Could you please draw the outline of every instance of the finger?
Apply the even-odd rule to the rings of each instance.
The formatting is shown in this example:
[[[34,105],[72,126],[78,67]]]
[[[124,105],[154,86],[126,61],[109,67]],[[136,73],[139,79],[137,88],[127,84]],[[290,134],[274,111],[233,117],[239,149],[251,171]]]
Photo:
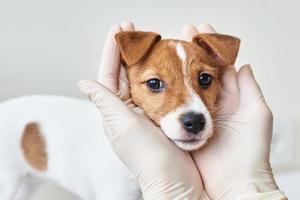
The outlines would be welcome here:
[[[120,99],[124,101],[125,100],[129,99],[130,97],[130,93],[128,80],[124,66],[121,66],[120,70],[119,81],[119,87],[120,95]]]
[[[222,78],[222,82],[224,91],[227,93],[233,94],[237,94],[239,93],[239,89],[237,79],[237,72],[234,66],[228,66],[224,71]]]
[[[198,27],[199,34],[200,33],[216,33],[215,29],[210,25],[208,24],[200,24]]]
[[[109,89],[114,93],[118,91],[118,81],[120,62],[120,52],[117,46],[115,39],[115,34],[121,31],[121,27],[117,25],[115,25],[111,27],[104,45],[98,76],[98,82],[99,82]]]
[[[194,36],[198,34],[198,32],[197,28],[193,25],[185,25],[182,30],[183,38],[183,39],[187,41],[191,41]]]
[[[130,94],[128,86],[128,81],[125,68],[123,67],[125,66],[121,66],[120,70],[119,71],[119,91],[121,92],[120,97],[120,99],[125,100],[129,98],[130,97],[129,93]],[[122,22],[121,26],[123,31],[135,31],[135,27],[133,23],[131,22]]]
[[[235,66],[227,66],[224,70],[221,81],[222,81],[222,87],[219,94],[218,108],[218,112],[220,115],[228,113],[234,113],[238,107],[240,98],[239,97],[239,90],[237,80],[237,73],[234,67]]]
[[[87,96],[91,99],[91,100],[97,107],[100,111],[102,115],[104,120],[109,119],[109,121],[119,121],[122,119],[128,118],[128,115],[132,114],[134,112],[128,108],[124,102],[123,102],[104,86],[99,83],[95,81],[85,80],[83,80],[78,83],[78,88]],[[112,118],[117,118],[114,120],[112,120]]]
[[[239,71],[238,72],[238,76],[237,81],[238,79],[238,84],[240,92],[240,102],[241,106],[246,106],[248,107],[251,103],[259,101],[264,101],[264,98],[260,88],[258,84],[255,79],[253,72],[250,65],[246,65],[242,67],[241,67]]]
[[[127,99],[130,97],[126,94],[129,94],[128,81],[125,68],[123,67],[125,66],[121,66],[119,72],[119,90],[121,93],[121,99]],[[123,31],[135,31],[135,27],[133,23],[131,22],[122,22],[121,26]]]
[[[135,27],[133,23],[132,22],[128,22],[126,21],[121,23],[121,27],[123,31],[135,31]]]

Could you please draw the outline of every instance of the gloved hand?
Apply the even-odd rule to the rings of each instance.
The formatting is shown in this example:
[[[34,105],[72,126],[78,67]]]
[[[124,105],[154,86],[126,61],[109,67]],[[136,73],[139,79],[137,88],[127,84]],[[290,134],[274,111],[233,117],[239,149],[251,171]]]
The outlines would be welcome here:
[[[91,99],[99,109],[102,115],[106,134],[114,151],[134,175],[135,175],[140,186],[145,200],[158,200],[162,199],[166,200],[173,199],[203,199],[205,196],[200,176],[195,164],[191,156],[188,152],[183,152],[167,139],[160,129],[144,116],[135,112],[137,109],[127,100],[127,105],[113,94],[118,92],[120,87],[122,99],[128,100],[128,93],[126,77],[125,73],[118,75],[120,64],[119,51],[114,40],[115,33],[124,30],[134,30],[133,24],[129,23],[123,23],[121,27],[115,25],[111,30],[106,41],[98,80],[102,84],[92,81],[80,81],[79,86],[83,93],[90,97]],[[117,78],[120,77],[121,81]]]
[[[270,155],[270,146],[272,135],[272,123],[273,121],[272,114],[264,99],[263,95],[255,79],[250,66],[249,65],[242,67],[237,73],[233,66],[227,69],[223,77],[223,90],[220,95],[219,110],[217,117],[214,121],[216,128],[216,133],[210,142],[207,146],[193,153],[194,158],[203,180],[204,187],[206,192],[211,199],[223,199],[228,200],[242,199],[257,193],[261,193],[278,190],[278,188],[274,180],[271,167],[269,163]],[[198,31],[202,32],[215,33],[214,29],[207,25],[201,25],[198,30],[192,26],[187,26],[184,30],[187,39],[190,40]]]

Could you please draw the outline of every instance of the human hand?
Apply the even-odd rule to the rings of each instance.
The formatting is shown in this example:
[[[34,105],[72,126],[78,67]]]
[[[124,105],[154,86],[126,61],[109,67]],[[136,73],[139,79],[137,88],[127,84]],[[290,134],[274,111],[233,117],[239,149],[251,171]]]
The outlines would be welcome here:
[[[134,31],[135,29],[134,24],[130,22],[124,22],[120,25],[115,25],[111,27],[104,45],[102,56],[97,79],[99,83],[100,83],[107,88],[113,93],[118,93],[118,95],[123,101],[127,101],[130,97],[129,85],[125,70],[120,61],[120,51],[117,45],[115,38],[115,34],[122,31]]]
[[[175,199],[204,199],[205,195],[199,173],[191,156],[188,152],[183,152],[167,139],[160,129],[156,126],[146,117],[136,112],[136,108],[131,103],[129,106],[125,104],[113,94],[119,91],[118,80],[118,73],[120,65],[119,51],[114,41],[114,34],[119,31],[126,28],[116,26],[109,34],[108,39],[105,44],[99,76],[99,83],[91,81],[80,81],[79,86],[83,93],[90,97],[91,99],[99,109],[102,115],[105,132],[112,147],[116,154],[136,177],[143,194],[145,200]],[[125,86],[127,82],[123,82]]]
[[[272,114],[264,99],[263,95],[254,77],[251,67],[248,65],[243,67],[237,72],[233,66],[229,66],[225,71],[223,77],[223,87],[218,101],[219,110],[217,117],[214,121],[216,133],[207,146],[192,153],[202,178],[205,190],[208,195],[211,199],[241,199],[248,195],[278,190],[278,188],[273,177],[272,170],[269,162],[270,150],[270,146],[272,135]],[[198,30],[193,26],[186,26],[183,30],[186,39],[189,40],[199,32],[215,33],[214,29],[208,25],[201,25]]]

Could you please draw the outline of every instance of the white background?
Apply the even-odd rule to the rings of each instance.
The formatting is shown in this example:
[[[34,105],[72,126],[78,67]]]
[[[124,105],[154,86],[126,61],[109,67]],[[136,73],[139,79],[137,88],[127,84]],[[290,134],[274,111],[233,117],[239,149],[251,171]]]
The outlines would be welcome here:
[[[237,65],[251,63],[267,100],[276,118],[286,118],[294,120],[298,126],[300,119],[299,101],[300,95],[300,68],[299,64],[300,30],[299,22],[300,16],[300,3],[296,0],[277,1],[273,0],[253,0],[249,1],[233,0],[220,1],[214,0],[167,1],[139,0],[111,0],[107,1],[95,0],[0,0],[0,101],[14,97],[29,94],[40,93],[55,94],[82,97],[76,86],[77,81],[81,79],[95,79],[105,37],[110,25],[119,23],[124,20],[130,20],[136,23],[137,29],[159,32],[165,38],[180,38],[183,25],[189,23],[197,25],[204,22],[214,25],[218,32],[235,35],[242,39],[241,48]],[[300,180],[300,173],[296,171],[285,170],[277,175],[280,184],[293,199],[300,198],[300,193],[296,187]],[[62,195],[57,188],[49,187],[44,187],[34,200],[55,199],[72,199]],[[293,149],[299,159],[299,149]],[[298,131],[294,128],[294,137]],[[295,168],[294,164],[291,168]]]

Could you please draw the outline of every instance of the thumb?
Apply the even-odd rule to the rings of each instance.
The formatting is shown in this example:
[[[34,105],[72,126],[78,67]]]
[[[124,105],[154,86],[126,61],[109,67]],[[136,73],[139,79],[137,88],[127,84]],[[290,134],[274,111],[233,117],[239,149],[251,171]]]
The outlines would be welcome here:
[[[104,123],[107,128],[113,128],[114,126],[113,122],[114,123],[120,122],[135,113],[122,101],[117,97],[110,91],[106,87],[95,81],[85,80],[81,80],[78,84],[79,89],[87,96],[89,97],[99,110],[102,115]]]
[[[166,148],[165,144],[159,146],[158,144],[169,142],[166,140],[160,140],[163,138],[162,134],[154,134],[152,133],[160,130],[151,123],[140,123],[140,121],[136,120],[138,115],[133,111],[124,103],[106,88],[99,83],[95,81],[84,80],[79,82],[78,86],[81,91],[90,98],[100,111],[103,119],[104,131],[114,151],[133,172],[137,174],[145,163],[140,161],[144,159],[131,160],[137,158],[141,155],[151,155],[151,153],[158,151],[162,147]]]
[[[255,79],[253,72],[250,65],[243,65],[238,72],[238,84],[240,92],[240,106],[243,107],[243,106],[250,107],[248,106],[254,104],[252,103],[262,102],[264,101],[264,97],[260,88],[258,84]]]

